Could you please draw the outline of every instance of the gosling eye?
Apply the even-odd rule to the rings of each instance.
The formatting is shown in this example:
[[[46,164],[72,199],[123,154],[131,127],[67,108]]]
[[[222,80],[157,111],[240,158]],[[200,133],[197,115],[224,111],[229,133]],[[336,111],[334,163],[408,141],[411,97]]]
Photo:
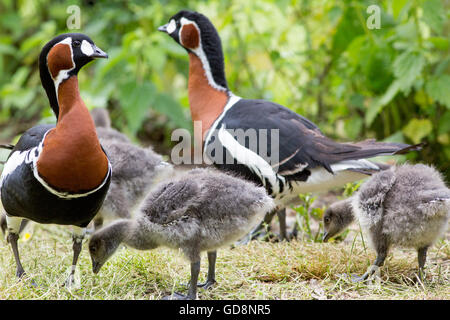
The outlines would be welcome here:
[[[330,217],[325,217],[324,220],[324,222],[328,224],[330,221],[331,220]]]
[[[73,47],[80,47],[81,46],[81,42],[79,40],[75,40],[74,42],[73,40]]]

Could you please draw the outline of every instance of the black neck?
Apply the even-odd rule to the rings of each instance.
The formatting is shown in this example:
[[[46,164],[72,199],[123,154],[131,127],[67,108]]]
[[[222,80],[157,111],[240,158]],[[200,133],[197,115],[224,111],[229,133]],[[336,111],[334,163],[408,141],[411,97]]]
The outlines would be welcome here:
[[[42,85],[44,88],[48,97],[50,105],[57,119],[58,119],[59,113],[59,108],[58,101],[56,93],[56,90],[53,79],[52,79],[47,67],[46,56],[45,59],[40,59],[39,63],[40,75]]]
[[[220,39],[216,33],[217,37],[213,37],[209,34],[206,38],[202,33],[202,47],[208,61],[213,79],[214,79],[215,83],[223,87],[228,90],[228,87],[226,79],[225,74],[224,58]]]
[[[225,75],[224,58],[220,36],[211,21],[205,16],[197,12],[183,10],[173,17],[177,20],[181,15],[192,21],[195,21],[200,30],[201,45],[208,61],[213,78],[216,84],[217,84],[228,90],[228,87]]]

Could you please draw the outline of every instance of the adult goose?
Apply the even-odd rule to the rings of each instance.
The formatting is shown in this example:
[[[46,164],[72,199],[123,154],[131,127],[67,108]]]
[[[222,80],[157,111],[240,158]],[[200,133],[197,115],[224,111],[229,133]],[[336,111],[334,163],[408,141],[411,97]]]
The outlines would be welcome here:
[[[55,37],[44,46],[39,57],[39,68],[41,81],[49,100],[50,105],[57,119],[56,125],[38,125],[26,131],[12,150],[4,166],[0,179],[1,202],[5,210],[8,233],[7,239],[11,245],[17,266],[16,274],[20,279],[25,273],[20,260],[17,242],[20,226],[23,219],[45,224],[73,225],[73,259],[71,271],[66,281],[67,286],[73,285],[76,265],[81,249],[86,227],[101,207],[108,190],[111,179],[111,165],[98,139],[93,121],[80,95],[77,74],[84,65],[97,58],[108,58],[107,54],[97,47],[87,35],[76,33],[66,33]]]
[[[280,221],[281,238],[286,239],[285,207],[300,202],[298,195],[302,193],[322,191],[364,178],[385,168],[364,159],[382,155],[395,155],[419,148],[408,144],[378,142],[371,140],[354,143],[339,143],[324,136],[317,126],[309,120],[281,105],[268,101],[242,98],[232,93],[228,87],[224,67],[224,59],[220,37],[214,26],[207,17],[197,12],[182,10],[170,18],[168,23],[157,29],[166,33],[187,51],[189,58],[188,96],[192,120],[201,124],[201,141],[197,141],[203,148],[204,155],[219,169],[237,174],[264,187],[274,199],[279,209],[277,213]],[[265,222],[270,222],[275,211],[266,216]]]

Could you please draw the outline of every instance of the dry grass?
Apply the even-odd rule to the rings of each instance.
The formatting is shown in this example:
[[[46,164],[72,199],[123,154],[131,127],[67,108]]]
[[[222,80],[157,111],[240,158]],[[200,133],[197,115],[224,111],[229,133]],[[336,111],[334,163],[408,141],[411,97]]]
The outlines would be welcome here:
[[[427,273],[425,285],[416,280],[417,264],[414,250],[394,249],[381,270],[381,283],[355,284],[348,280],[346,274],[362,274],[375,257],[374,251],[364,247],[357,233],[351,232],[348,237],[355,240],[350,243],[312,243],[296,241],[277,243],[254,241],[248,245],[219,250],[217,264],[217,285],[208,291],[199,290],[199,299],[407,299],[450,299],[450,241],[440,240],[429,252],[427,264]],[[183,284],[189,280],[189,265],[180,252],[163,248],[150,251],[140,251],[122,248],[107,262],[98,275],[93,275],[86,242],[79,261],[80,289],[69,290],[62,287],[72,258],[70,229],[57,226],[35,225],[32,240],[20,242],[20,248],[23,265],[28,274],[39,286],[31,287],[29,281],[17,281],[15,277],[15,264],[9,245],[4,241],[0,241],[0,299],[159,299],[173,291],[184,291]],[[202,264],[201,280],[205,278],[207,270],[206,256]]]

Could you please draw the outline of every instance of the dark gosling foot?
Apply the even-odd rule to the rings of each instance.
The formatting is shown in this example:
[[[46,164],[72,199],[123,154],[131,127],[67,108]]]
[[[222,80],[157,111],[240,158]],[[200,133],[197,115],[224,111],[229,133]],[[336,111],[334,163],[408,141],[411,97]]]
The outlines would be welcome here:
[[[212,286],[216,284],[216,282],[213,278],[213,280],[209,280],[204,283],[198,283],[197,286],[198,288],[202,288],[202,289],[206,290],[212,287]]]

